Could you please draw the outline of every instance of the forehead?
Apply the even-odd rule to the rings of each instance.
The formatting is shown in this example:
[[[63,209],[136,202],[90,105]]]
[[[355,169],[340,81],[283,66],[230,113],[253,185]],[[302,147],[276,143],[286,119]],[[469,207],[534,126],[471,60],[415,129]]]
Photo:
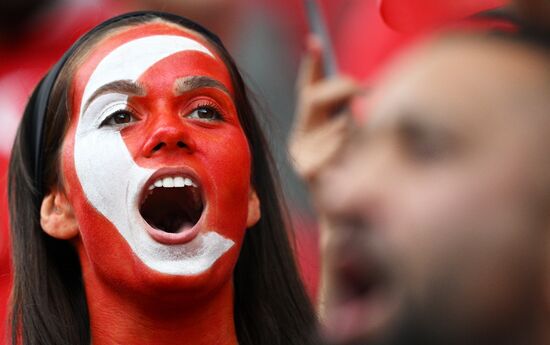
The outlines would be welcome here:
[[[208,75],[217,79],[230,90],[232,89],[230,75],[223,61],[205,38],[195,32],[165,22],[156,22],[123,28],[109,34],[98,42],[94,44],[75,71],[72,83],[75,101],[85,102],[98,88],[113,81],[122,80],[136,81],[155,64],[175,56],[185,60],[184,64],[178,63],[177,68],[165,70],[161,78],[176,78],[191,75]]]
[[[371,127],[394,122],[411,115],[431,120],[451,123],[459,121],[479,128],[485,123],[492,126],[496,124],[514,124],[519,121],[524,121],[526,112],[531,114],[540,113],[541,108],[549,109],[546,94],[549,86],[548,69],[548,60],[524,47],[514,43],[494,39],[474,37],[454,37],[425,44],[408,53],[393,64],[382,78],[379,87],[372,97],[370,118],[368,122]]]

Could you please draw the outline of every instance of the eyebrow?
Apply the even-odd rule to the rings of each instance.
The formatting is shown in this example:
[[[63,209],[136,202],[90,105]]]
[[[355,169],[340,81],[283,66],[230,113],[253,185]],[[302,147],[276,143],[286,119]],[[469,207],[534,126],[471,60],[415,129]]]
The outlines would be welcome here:
[[[192,76],[188,77],[182,78],[176,80],[174,90],[175,95],[177,96],[195,89],[202,88],[215,88],[220,90],[225,93],[231,97],[231,95],[227,87],[220,82],[216,80],[209,77],[203,76]]]
[[[95,99],[104,94],[111,93],[120,93],[130,95],[144,96],[146,93],[145,89],[139,84],[130,80],[118,80],[106,84],[97,89],[91,96],[86,103],[84,107],[84,112],[88,107]]]

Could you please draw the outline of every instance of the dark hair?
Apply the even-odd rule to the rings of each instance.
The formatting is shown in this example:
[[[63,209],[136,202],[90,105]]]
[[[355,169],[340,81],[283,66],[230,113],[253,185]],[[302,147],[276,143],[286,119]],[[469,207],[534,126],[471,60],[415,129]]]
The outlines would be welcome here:
[[[521,16],[507,8],[498,8],[496,9],[481,12],[471,17],[472,20],[484,20],[499,21],[501,25],[499,26],[495,24],[493,28],[488,32],[492,37],[505,39],[519,43],[531,45],[531,47],[547,50],[550,48],[550,34],[549,29],[538,22]]]
[[[11,319],[12,325],[11,339],[14,344],[90,344],[90,335],[88,313],[78,256],[71,243],[50,237],[40,228],[39,211],[45,190],[60,182],[59,173],[59,151],[68,125],[69,111],[67,92],[73,64],[98,40],[117,28],[135,25],[159,19],[193,30],[205,37],[221,56],[230,72],[235,91],[235,102],[242,127],[248,140],[252,156],[252,183],[261,202],[261,218],[252,231],[247,231],[234,273],[234,317],[238,341],[242,345],[263,344],[298,345],[314,343],[313,337],[316,321],[311,303],[304,289],[297,270],[287,230],[287,211],[282,201],[273,160],[249,99],[249,93],[233,60],[221,42],[215,35],[193,22],[175,15],[156,12],[136,12],[114,18],[98,26],[78,40],[33,92],[26,109],[15,140],[9,170],[9,200],[13,248],[14,276]]]

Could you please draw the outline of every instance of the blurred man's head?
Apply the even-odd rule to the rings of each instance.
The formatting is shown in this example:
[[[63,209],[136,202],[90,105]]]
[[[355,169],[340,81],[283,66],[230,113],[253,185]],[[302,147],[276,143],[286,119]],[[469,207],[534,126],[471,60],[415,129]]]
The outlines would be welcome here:
[[[545,49],[503,38],[458,35],[445,37],[424,45],[394,64],[373,96],[365,125],[355,133],[335,167],[321,177],[321,205],[328,214],[333,239],[328,248],[331,276],[335,289],[327,304],[328,337],[337,343],[348,344],[395,343],[401,336],[404,344],[465,344],[472,345],[535,344],[540,341],[550,308],[550,180],[550,54]]]

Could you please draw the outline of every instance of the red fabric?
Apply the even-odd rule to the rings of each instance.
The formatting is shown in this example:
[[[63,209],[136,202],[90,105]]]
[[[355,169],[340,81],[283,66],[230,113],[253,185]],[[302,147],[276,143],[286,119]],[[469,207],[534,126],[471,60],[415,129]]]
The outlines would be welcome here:
[[[335,44],[335,48],[341,71],[362,80],[368,80],[396,53],[420,36],[434,30],[438,27],[454,23],[464,28],[479,29],[486,29],[507,26],[498,20],[463,20],[477,13],[503,6],[508,0],[465,0],[457,1],[413,0],[409,1],[391,0],[366,0],[353,2],[351,6],[337,11],[342,17],[336,22],[332,19],[333,26],[332,31]]]
[[[345,19],[341,19],[333,30],[334,38],[334,44],[341,72],[355,77],[360,80],[369,79],[394,52],[406,43],[407,37],[396,32],[389,27],[382,19],[375,0],[357,1],[355,6],[348,7],[343,14]]]
[[[504,0],[463,0],[457,1],[449,0],[445,1],[423,0],[411,0],[407,1],[393,0],[378,0],[381,15],[391,28],[405,32],[416,31],[419,29],[442,24],[446,22],[467,17],[480,12],[501,7],[510,1]]]
[[[8,306],[8,298],[11,288],[11,273],[8,222],[7,197],[7,169],[10,150],[17,126],[27,100],[35,85],[51,66],[78,37],[105,19],[125,10],[119,3],[115,6],[108,1],[97,1],[96,3],[76,4],[56,9],[45,15],[30,28],[27,33],[9,43],[0,44],[0,195],[0,344],[4,344]]]

